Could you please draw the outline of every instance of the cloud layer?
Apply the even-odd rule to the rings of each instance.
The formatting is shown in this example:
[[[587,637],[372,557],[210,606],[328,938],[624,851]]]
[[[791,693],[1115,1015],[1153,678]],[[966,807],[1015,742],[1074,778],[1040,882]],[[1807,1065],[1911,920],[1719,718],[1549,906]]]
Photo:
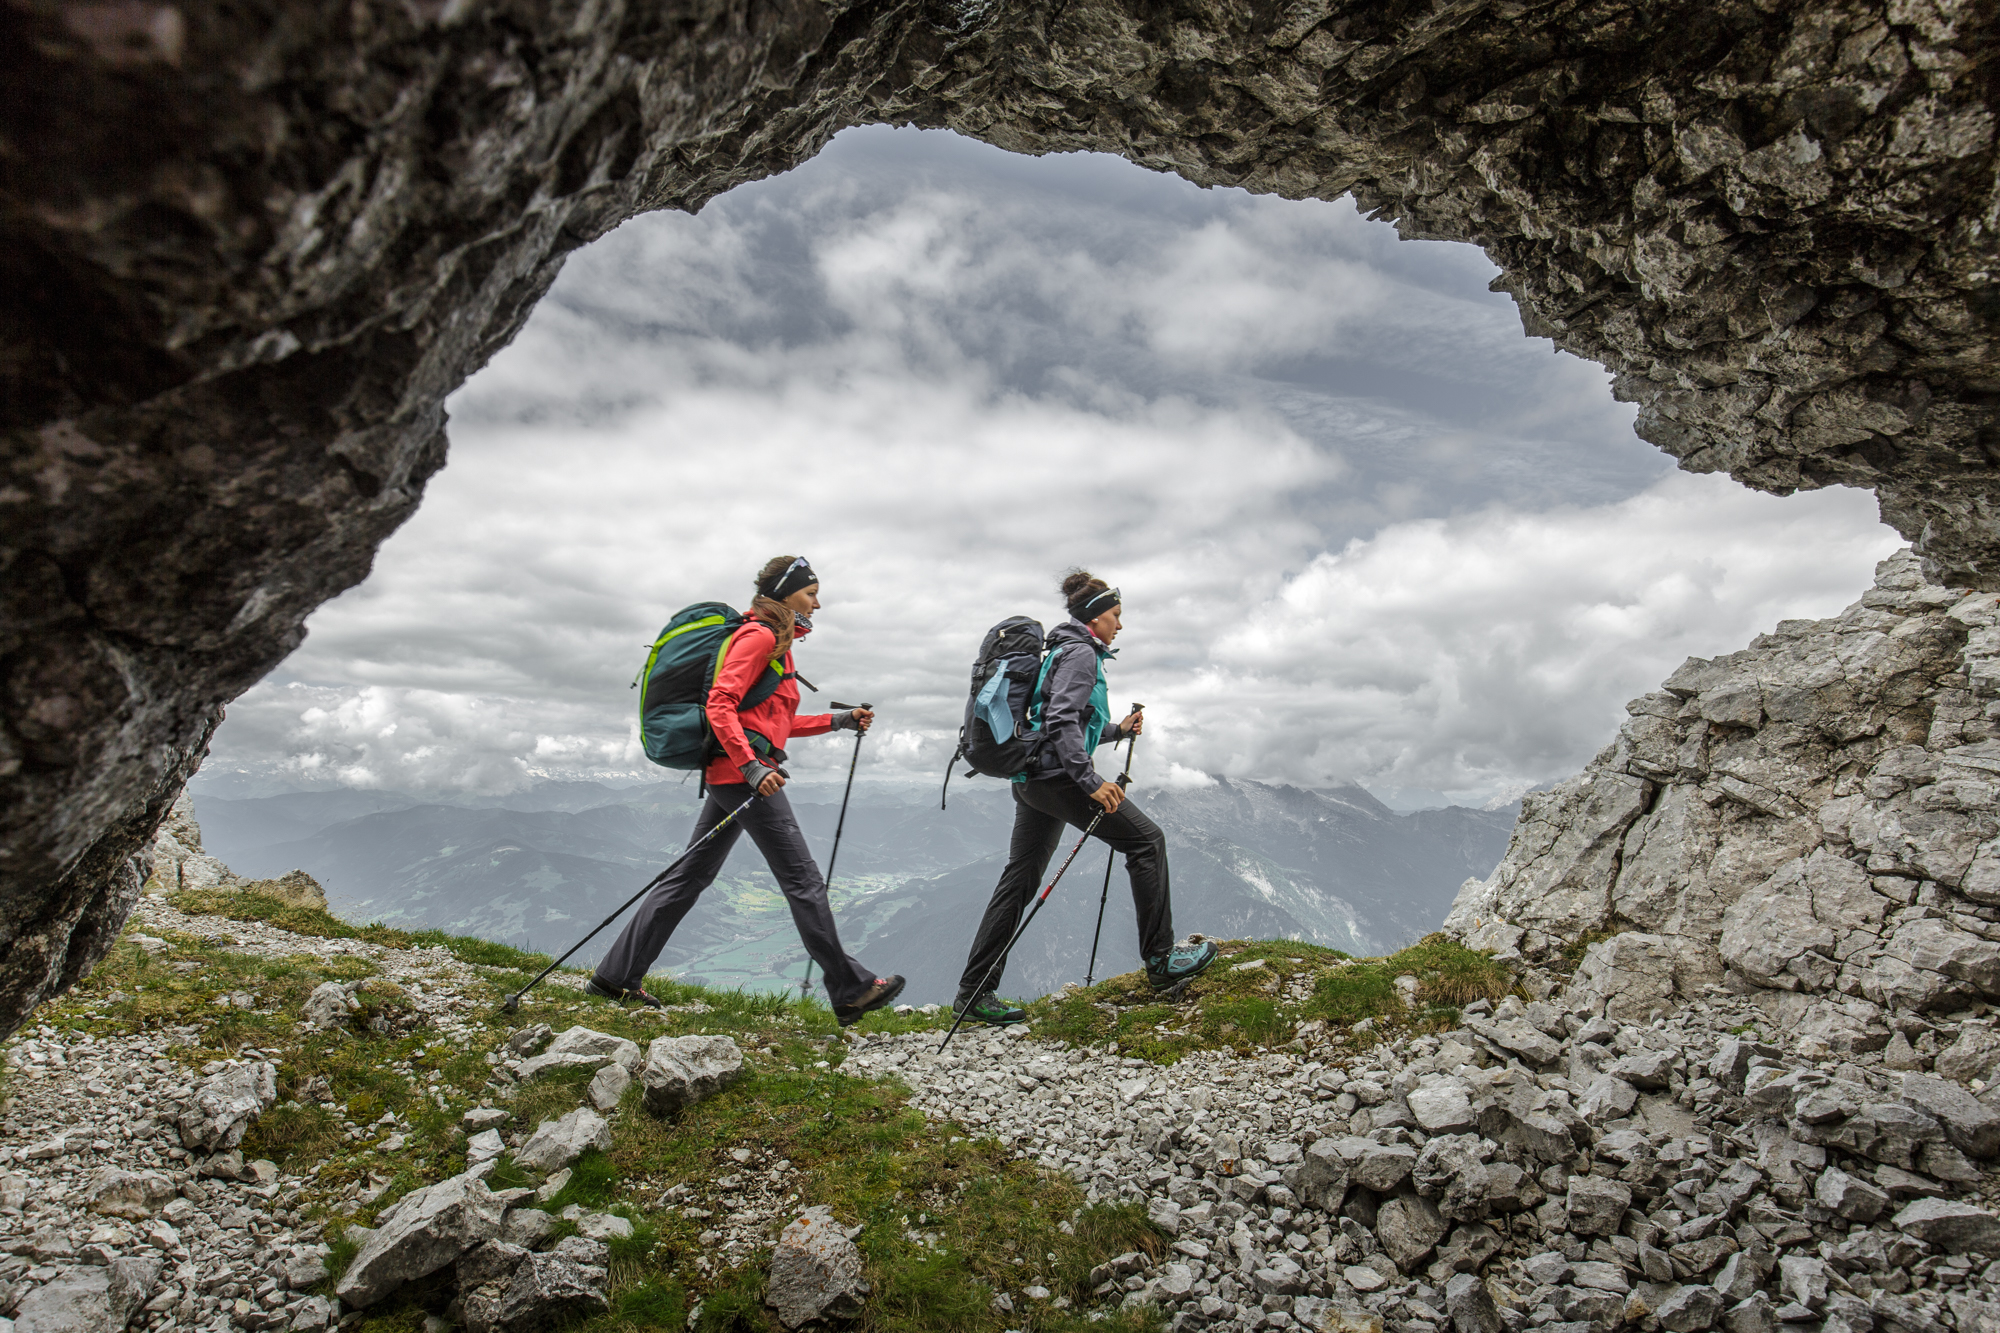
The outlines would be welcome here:
[[[985,626],[1011,612],[1056,616],[1053,580],[1069,564],[1088,565],[1125,588],[1129,618],[1113,692],[1153,706],[1152,763],[1188,782],[1204,771],[1485,797],[1573,770],[1608,736],[1624,699],[1651,686],[1687,653],[1728,651],[1783,616],[1829,613],[1850,598],[1893,542],[1861,494],[1757,497],[1722,479],[1681,477],[1634,436],[1601,371],[1524,337],[1509,300],[1485,290],[1495,269],[1471,247],[1400,242],[1346,204],[1300,203],[1201,189],[1102,157],[1021,159],[938,132],[852,130],[799,172],[726,195],[697,216],[648,215],[576,255],[523,334],[454,400],[453,455],[416,518],[384,547],[370,580],[315,615],[307,645],[233,708],[211,764],[292,783],[502,791],[539,775],[650,775],[633,742],[628,683],[657,627],[682,603],[747,599],[750,571],[779,550],[812,555],[828,602],[801,665],[835,697],[866,696],[886,710],[863,767],[878,777],[935,776],[950,748],[971,655]],[[845,765],[840,746],[800,746],[801,773]]]

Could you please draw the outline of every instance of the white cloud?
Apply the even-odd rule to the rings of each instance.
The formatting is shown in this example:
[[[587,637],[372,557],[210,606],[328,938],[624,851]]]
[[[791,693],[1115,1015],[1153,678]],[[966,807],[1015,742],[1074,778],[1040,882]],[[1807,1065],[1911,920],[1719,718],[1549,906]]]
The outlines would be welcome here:
[[[1885,539],[1858,496],[1757,497],[1716,479],[1673,478],[1610,396],[1603,371],[1523,337],[1510,302],[1485,290],[1494,267],[1471,247],[1401,242],[1346,203],[1300,203],[1197,188],[1102,157],[1017,159],[943,133],[851,132],[799,172],[726,195],[699,214],[637,218],[575,257],[520,337],[453,402],[452,460],[366,582],[315,615],[305,647],[233,708],[213,762],[302,782],[505,791],[543,775],[643,775],[627,687],[648,643],[674,608],[697,599],[746,600],[751,570],[780,550],[811,555],[828,605],[799,662],[831,697],[866,696],[884,710],[861,771],[935,778],[957,725],[966,670],[983,629],[1007,613],[1059,614],[1051,585],[1066,565],[1087,564],[1126,589],[1130,629],[1113,675],[1118,704],[1143,697],[1154,712],[1140,767],[1190,783],[1206,772],[1486,793],[1571,770],[1610,734],[1621,700],[1652,685],[1687,652],[1731,649],[1780,616],[1830,609],[1857,592]],[[801,743],[801,774],[845,772],[847,746]]]
[[[1175,689],[1171,752],[1203,764],[1306,781],[1346,778],[1464,794],[1518,793],[1520,784],[1565,775],[1611,738],[1626,700],[1653,688],[1687,656],[1732,652],[1782,619],[1829,616],[1857,597],[1875,563],[1901,543],[1874,519],[1872,496],[1840,489],[1782,499],[1750,492],[1723,478],[1675,475],[1618,504],[1533,513],[1496,509],[1458,519],[1404,523],[1315,559],[1251,617],[1221,638],[1195,682]]]

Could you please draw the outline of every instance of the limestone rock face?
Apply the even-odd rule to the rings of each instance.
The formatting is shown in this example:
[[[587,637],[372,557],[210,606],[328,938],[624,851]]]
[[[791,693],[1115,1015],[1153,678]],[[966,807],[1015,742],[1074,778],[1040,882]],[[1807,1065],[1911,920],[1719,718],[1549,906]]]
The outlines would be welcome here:
[[[1017,152],[1104,150],[1198,182],[1308,198],[1353,194],[1409,236],[1477,242],[1492,256],[1529,332],[1610,367],[1645,436],[1688,466],[1775,491],[1865,485],[1943,577],[1989,587],[2000,573],[1991,393],[1994,129],[1983,10],[1842,0],[1387,9],[1357,0],[1167,11],[1133,0],[888,7],[412,5],[367,10],[286,0],[252,10],[159,9],[160,20],[80,18],[60,4],[10,10],[6,83],[46,92],[3,111],[0,408],[8,434],[0,563],[0,1022],[10,1024],[97,959],[136,888],[126,870],[201,757],[221,707],[296,647],[311,609],[358,580],[445,458],[443,399],[517,330],[570,251],[648,208],[694,209],[728,187],[794,166],[847,124],[946,126]]]
[[[1462,888],[1445,929],[1471,943],[1539,957],[1579,935],[1617,932],[1587,949],[1567,1002],[1630,1023],[1708,983],[1757,987],[1774,1015],[1839,1054],[1881,1049],[1892,1038],[1882,1015],[1897,1009],[1937,1012],[2000,996],[2000,597],[1930,584],[1907,551],[1880,564],[1874,587],[1836,619],[1785,622],[1740,653],[1683,664],[1659,691],[1628,703],[1629,722],[1580,776],[1528,799],[1507,855],[1491,876]],[[1947,1064],[1965,1071],[1988,1072],[2000,1057],[1975,1030]]]

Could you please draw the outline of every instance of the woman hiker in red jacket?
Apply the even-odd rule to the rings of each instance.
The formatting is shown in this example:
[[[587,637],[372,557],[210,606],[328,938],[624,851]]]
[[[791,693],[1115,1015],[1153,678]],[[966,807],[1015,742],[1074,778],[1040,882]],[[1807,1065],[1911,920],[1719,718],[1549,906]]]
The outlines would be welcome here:
[[[707,699],[706,716],[723,752],[705,771],[707,794],[690,842],[701,840],[731,810],[743,805],[734,822],[704,848],[659,876],[628,925],[600,962],[585,990],[594,995],[662,1007],[641,985],[676,927],[717,875],[740,834],[747,830],[786,896],[806,950],[822,970],[835,1015],[843,1027],[894,1001],[906,985],[903,975],[879,977],[842,949],[824,883],[782,789],[787,781],[780,769],[789,739],[845,729],[867,731],[874,717],[869,709],[800,717],[791,644],[811,631],[809,616],[819,608],[818,579],[804,557],[780,556],[761,569],[748,620],[729,643]],[[783,681],[764,703],[742,710],[742,698],[765,670],[781,669]],[[744,806],[753,790],[762,798]]]

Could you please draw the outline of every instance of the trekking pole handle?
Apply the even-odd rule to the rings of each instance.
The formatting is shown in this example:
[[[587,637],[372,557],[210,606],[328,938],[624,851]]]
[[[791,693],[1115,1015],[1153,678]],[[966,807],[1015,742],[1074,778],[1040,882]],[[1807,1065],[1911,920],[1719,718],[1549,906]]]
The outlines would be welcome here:
[[[872,703],[849,704],[831,700],[830,707],[837,710],[850,711],[858,709],[867,709],[872,710]]]

